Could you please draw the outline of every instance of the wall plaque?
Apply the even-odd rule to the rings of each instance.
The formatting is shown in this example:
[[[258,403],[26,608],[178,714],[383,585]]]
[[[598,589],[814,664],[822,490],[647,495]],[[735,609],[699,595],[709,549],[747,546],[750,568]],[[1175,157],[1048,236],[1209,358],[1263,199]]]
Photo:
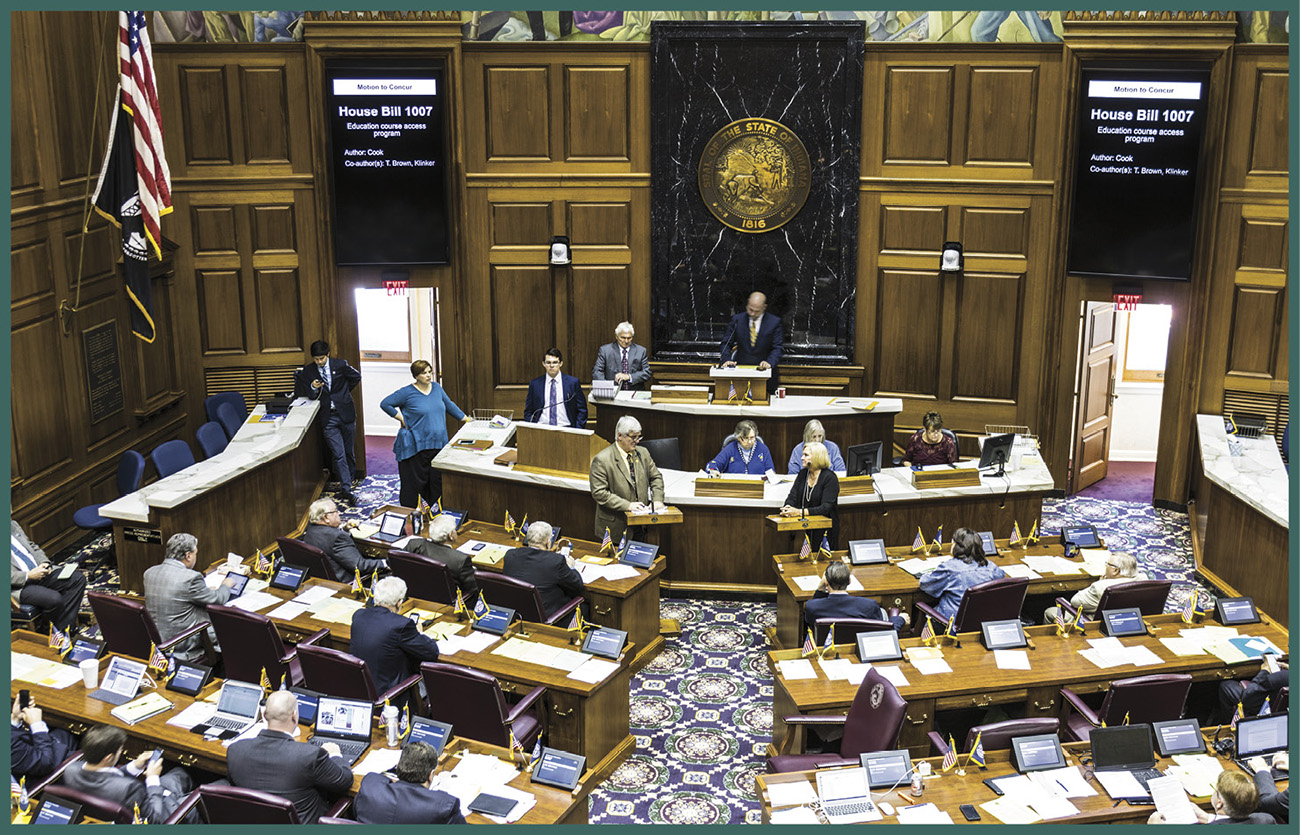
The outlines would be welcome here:
[[[127,527],[123,526],[123,536],[127,541],[150,544],[162,544],[162,539],[161,530],[153,528]]]
[[[124,406],[121,366],[118,348],[116,321],[110,320],[83,331],[83,346],[91,423],[96,423],[122,411]]]

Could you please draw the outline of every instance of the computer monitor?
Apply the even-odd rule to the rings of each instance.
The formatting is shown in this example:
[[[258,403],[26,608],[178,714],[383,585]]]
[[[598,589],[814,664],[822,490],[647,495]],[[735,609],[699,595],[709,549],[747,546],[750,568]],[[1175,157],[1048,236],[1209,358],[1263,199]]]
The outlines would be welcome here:
[[[999,471],[994,475],[1002,475],[1004,471],[1004,465],[1010,460],[1011,450],[1015,437],[1014,433],[989,436],[983,444],[978,465],[979,469],[985,469],[997,467]]]
[[[883,444],[879,441],[873,441],[867,443],[849,446],[847,450],[847,458],[846,467],[848,476],[871,475],[881,470]]]
[[[1215,604],[1216,620],[1226,626],[1255,623],[1262,622],[1251,597],[1238,597],[1234,598],[1218,597]]]
[[[1289,717],[1287,712],[1277,712],[1260,716],[1243,718],[1238,721],[1236,731],[1236,755],[1239,760],[1286,750],[1289,738]]]

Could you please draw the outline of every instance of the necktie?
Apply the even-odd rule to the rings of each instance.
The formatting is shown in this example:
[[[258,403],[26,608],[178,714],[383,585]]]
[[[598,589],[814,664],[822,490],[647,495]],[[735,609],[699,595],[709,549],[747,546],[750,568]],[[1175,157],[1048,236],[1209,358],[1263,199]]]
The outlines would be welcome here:
[[[552,378],[550,382],[550,403],[548,410],[549,423],[556,426],[558,421],[557,414],[558,388],[558,382],[556,378]]]
[[[11,536],[11,555],[13,559],[27,571],[31,571],[37,567],[37,562],[33,555],[15,538]]]
[[[756,345],[757,333],[757,323],[755,319],[751,318],[750,321],[750,344],[752,348]]]
[[[627,454],[629,473],[634,486],[636,481],[635,470],[634,457],[632,452],[628,452]]]
[[[621,369],[622,373],[627,374],[628,372],[628,357],[627,348],[622,348],[622,358]],[[629,381],[624,381],[625,385]]]

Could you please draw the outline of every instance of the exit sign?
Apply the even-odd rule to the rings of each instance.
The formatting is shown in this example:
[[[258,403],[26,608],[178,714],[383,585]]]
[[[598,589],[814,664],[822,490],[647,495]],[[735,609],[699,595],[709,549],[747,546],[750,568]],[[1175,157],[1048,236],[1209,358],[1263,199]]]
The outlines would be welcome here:
[[[1113,295],[1114,304],[1117,311],[1133,311],[1143,302],[1143,294],[1139,291],[1120,292],[1116,291]]]
[[[406,295],[409,288],[409,280],[384,280],[383,284],[388,296],[402,296]]]

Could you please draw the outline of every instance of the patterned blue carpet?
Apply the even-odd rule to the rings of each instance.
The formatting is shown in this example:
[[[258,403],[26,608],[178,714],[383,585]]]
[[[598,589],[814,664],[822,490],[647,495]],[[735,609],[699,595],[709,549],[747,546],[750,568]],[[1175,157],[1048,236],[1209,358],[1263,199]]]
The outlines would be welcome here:
[[[660,617],[678,620],[682,635],[668,640],[664,651],[631,680],[631,729],[638,745],[634,754],[590,797],[591,823],[642,824],[738,824],[759,822],[759,805],[754,792],[754,779],[764,768],[764,753],[771,736],[773,682],[766,662],[764,629],[775,624],[775,604],[662,599]],[[1175,581],[1166,609],[1178,612],[1196,587],[1187,515],[1142,504],[1075,496],[1061,500],[1045,500],[1041,528],[1044,534],[1056,534],[1064,523],[1093,523],[1112,551],[1129,551],[1148,575]],[[373,509],[397,498],[396,476],[371,476],[356,492],[359,507],[344,509],[345,518],[364,518]],[[111,565],[91,578],[96,588],[117,586]],[[109,540],[103,538],[80,550],[86,555],[103,549]],[[1213,606],[1210,590],[1200,586],[1201,607]]]

